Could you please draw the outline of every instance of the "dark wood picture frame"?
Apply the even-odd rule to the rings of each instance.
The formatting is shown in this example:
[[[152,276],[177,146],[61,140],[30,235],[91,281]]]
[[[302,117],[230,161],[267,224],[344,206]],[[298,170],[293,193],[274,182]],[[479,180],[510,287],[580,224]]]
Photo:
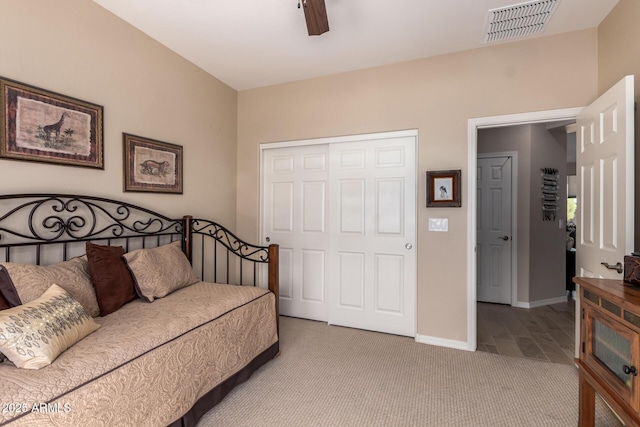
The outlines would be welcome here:
[[[103,107],[99,105],[60,94],[5,78],[0,78],[0,158],[16,160],[42,162],[66,165],[104,169],[103,152]]]
[[[426,171],[427,185],[427,190],[426,192],[427,198],[426,207],[461,207],[461,170],[446,170],[444,171]]]
[[[146,192],[183,194],[183,147],[178,145],[129,134],[123,132],[124,192]]]

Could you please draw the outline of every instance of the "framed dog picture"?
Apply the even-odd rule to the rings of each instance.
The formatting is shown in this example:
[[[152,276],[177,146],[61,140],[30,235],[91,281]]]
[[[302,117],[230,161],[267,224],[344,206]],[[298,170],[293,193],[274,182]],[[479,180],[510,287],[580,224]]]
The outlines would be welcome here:
[[[427,183],[427,198],[426,207],[461,207],[461,170],[447,170],[445,171],[426,171]]]
[[[124,192],[154,192],[183,194],[183,150],[182,146],[128,134],[123,132],[124,170]]]

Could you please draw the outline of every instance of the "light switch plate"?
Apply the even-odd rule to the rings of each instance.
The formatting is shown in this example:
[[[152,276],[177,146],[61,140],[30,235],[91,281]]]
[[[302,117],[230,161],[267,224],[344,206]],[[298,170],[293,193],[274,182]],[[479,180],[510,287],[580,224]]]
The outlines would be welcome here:
[[[428,229],[429,231],[442,232],[447,232],[448,230],[448,218],[429,218]]]

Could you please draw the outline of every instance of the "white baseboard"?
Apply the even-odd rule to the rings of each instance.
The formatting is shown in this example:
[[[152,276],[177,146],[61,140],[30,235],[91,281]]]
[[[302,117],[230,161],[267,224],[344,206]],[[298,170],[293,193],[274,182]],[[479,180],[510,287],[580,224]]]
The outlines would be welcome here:
[[[549,299],[528,302],[522,302],[518,301],[513,307],[522,308],[527,308],[527,309],[539,307],[547,305],[562,303],[567,301],[567,296],[558,297]]]
[[[465,341],[459,341],[440,338],[422,335],[416,335],[415,340],[419,343],[433,345],[450,348],[461,350],[472,351],[476,350],[469,348],[469,343]]]

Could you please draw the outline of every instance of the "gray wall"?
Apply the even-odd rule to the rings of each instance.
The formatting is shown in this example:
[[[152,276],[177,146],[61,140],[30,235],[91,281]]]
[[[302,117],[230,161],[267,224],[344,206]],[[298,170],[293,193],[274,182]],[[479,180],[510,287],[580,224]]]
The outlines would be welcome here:
[[[565,244],[566,234],[564,224],[566,217],[566,136],[560,133],[547,131],[546,124],[533,124],[479,130],[478,135],[478,153],[510,152],[518,152],[517,219],[518,256],[517,263],[517,277],[518,283],[517,298],[519,302],[528,303],[565,296]],[[541,167],[551,167],[560,170],[560,208],[556,221],[543,221],[541,206]],[[563,227],[558,226],[561,219]]]
[[[530,125],[532,150],[531,165],[531,203],[530,240],[530,282],[529,297],[531,302],[564,296],[566,289],[566,224],[566,174],[567,170],[566,155],[566,135],[557,131],[551,132],[547,131],[545,124]],[[558,169],[560,174],[559,185],[559,210],[555,221],[542,221],[542,207],[540,170],[545,167]]]
[[[528,125],[485,129],[478,131],[477,148],[478,153],[493,153],[514,151],[518,153],[517,176],[517,215],[516,222],[517,230],[517,279],[518,283],[517,300],[523,302],[529,302],[529,252],[530,242],[529,229],[530,215],[531,171],[530,167],[531,147],[530,129]]]

